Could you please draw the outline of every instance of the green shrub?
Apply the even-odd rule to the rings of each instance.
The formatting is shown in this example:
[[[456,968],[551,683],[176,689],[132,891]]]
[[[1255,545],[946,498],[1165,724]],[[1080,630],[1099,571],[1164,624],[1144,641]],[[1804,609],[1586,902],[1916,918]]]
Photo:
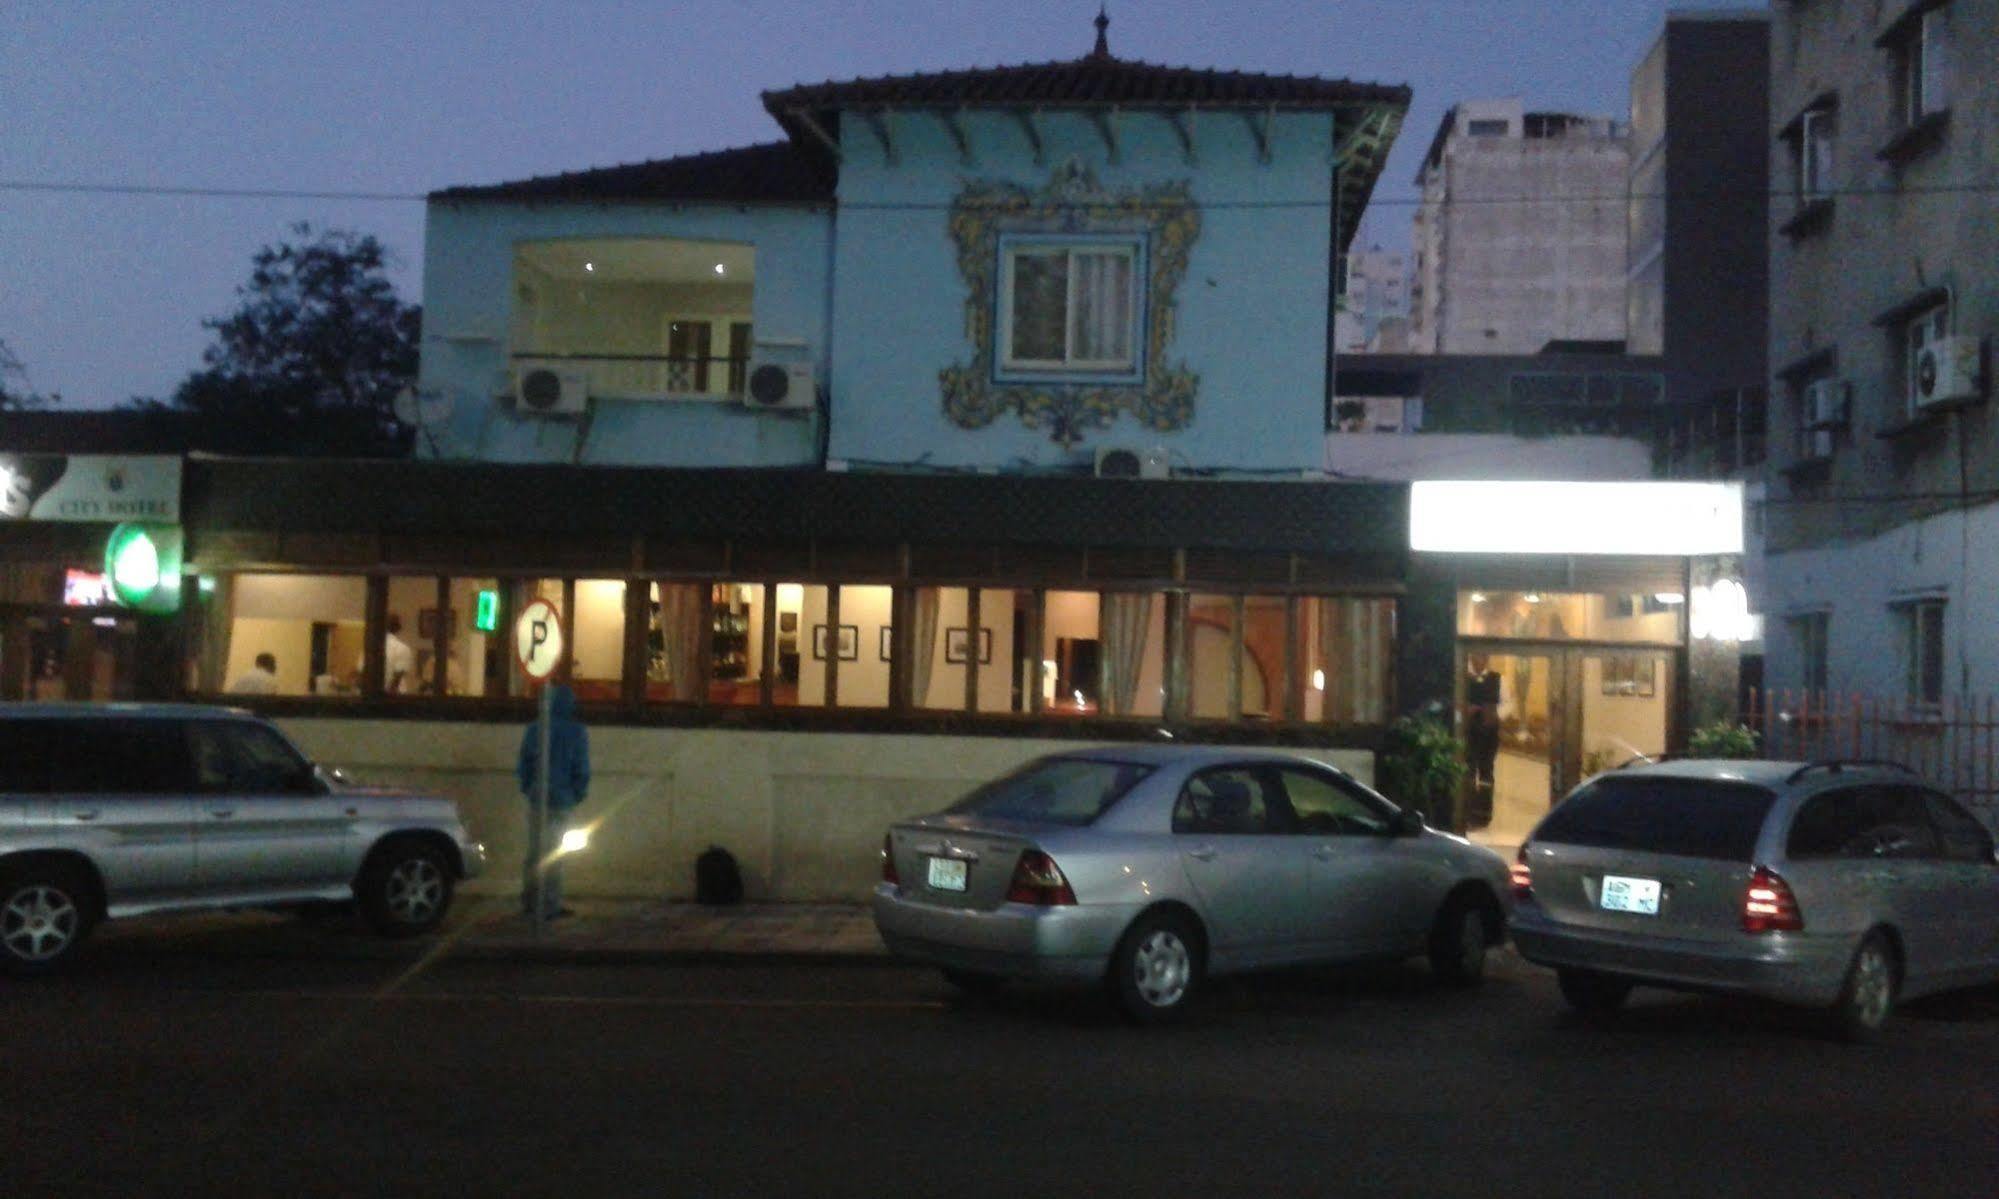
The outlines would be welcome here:
[[[1694,757],[1724,759],[1750,759],[1759,755],[1758,735],[1749,727],[1732,721],[1721,720],[1702,726],[1694,731],[1688,742],[1689,753]]]
[[[1451,822],[1456,794],[1467,772],[1465,745],[1441,719],[1431,716],[1410,716],[1397,719],[1388,729],[1379,758],[1377,781],[1380,791],[1402,807],[1418,811],[1434,824],[1447,827]]]

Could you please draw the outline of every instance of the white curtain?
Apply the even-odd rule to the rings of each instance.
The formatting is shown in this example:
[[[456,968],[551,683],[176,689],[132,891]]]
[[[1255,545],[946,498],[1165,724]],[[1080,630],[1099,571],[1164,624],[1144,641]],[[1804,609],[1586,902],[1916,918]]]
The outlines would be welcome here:
[[[698,586],[662,584],[660,588],[660,608],[659,619],[668,676],[674,701],[693,702],[699,698],[699,653],[702,630],[702,595]]]
[[[1382,723],[1387,720],[1388,676],[1393,650],[1393,602],[1379,599],[1345,598],[1320,600],[1322,644],[1321,658],[1326,674],[1323,718],[1332,723]]]
[[[1072,258],[1075,275],[1074,305],[1071,314],[1071,357],[1087,361],[1127,361],[1131,358],[1132,286],[1133,259],[1125,253],[1079,253]]]
[[[936,588],[920,588],[917,594],[910,644],[912,649],[911,675],[912,685],[911,698],[912,706],[919,707],[927,706],[934,661],[934,645],[940,617],[941,590]]]
[[[1103,595],[1100,624],[1105,688],[1103,700],[1107,713],[1117,715],[1129,715],[1135,706],[1151,618],[1153,595],[1145,593],[1111,593]]]

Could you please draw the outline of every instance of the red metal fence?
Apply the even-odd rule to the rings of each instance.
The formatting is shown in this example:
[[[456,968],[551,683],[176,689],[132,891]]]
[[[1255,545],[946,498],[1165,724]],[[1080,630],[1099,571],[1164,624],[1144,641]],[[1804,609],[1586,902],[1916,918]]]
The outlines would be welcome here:
[[[1762,757],[1777,760],[1807,760],[1833,758],[1877,759],[1900,763],[1950,791],[1990,819],[1999,814],[1999,697],[1985,696],[1919,706],[1901,698],[1782,690],[1751,693],[1743,721],[1759,735]]]

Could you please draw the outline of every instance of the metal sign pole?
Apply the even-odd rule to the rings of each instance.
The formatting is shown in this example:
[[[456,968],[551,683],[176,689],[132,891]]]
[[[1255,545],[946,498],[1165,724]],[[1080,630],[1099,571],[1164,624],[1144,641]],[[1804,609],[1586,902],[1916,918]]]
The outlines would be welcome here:
[[[551,847],[545,844],[550,793],[550,764],[553,684],[544,680],[540,694],[537,739],[538,747],[530,844],[534,865],[533,903],[533,929],[538,937],[543,931],[547,917],[545,901],[547,868]]]

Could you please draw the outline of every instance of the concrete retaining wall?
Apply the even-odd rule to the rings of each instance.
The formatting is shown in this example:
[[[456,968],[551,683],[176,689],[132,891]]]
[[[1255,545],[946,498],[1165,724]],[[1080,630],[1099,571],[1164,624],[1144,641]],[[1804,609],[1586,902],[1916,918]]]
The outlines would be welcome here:
[[[877,876],[879,840],[891,820],[941,809],[975,785],[1043,753],[1076,748],[1082,743],[1001,737],[839,734],[602,726],[591,730],[594,783],[579,818],[594,825],[591,849],[570,861],[567,886],[578,895],[691,898],[694,857],[713,843],[729,848],[741,864],[748,899],[783,901],[860,901]],[[293,718],[279,723],[310,756],[368,783],[417,787],[452,798],[493,859],[481,891],[513,888],[524,851],[524,804],[512,775],[521,728],[513,725]],[[1368,751],[1326,750],[1313,755],[1371,781],[1374,757]]]

